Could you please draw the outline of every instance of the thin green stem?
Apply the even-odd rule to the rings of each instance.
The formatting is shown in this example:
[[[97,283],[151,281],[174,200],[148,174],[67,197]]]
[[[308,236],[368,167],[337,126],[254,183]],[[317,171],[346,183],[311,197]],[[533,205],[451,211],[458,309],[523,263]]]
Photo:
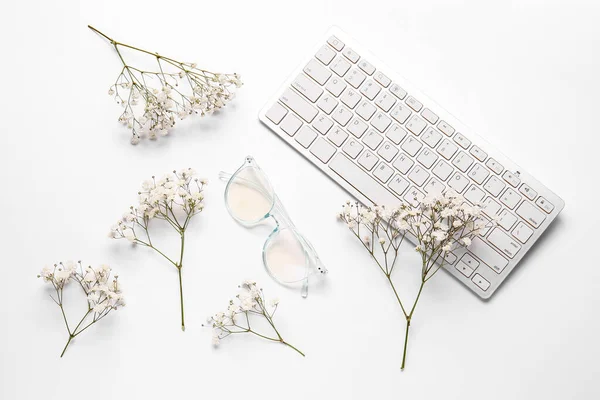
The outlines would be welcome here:
[[[181,321],[182,331],[185,331],[184,306],[183,290],[182,281],[182,264],[184,252],[185,242],[185,237],[183,229],[181,232],[181,247],[179,264],[177,265],[179,281],[180,297]]]
[[[403,357],[401,366],[401,370],[403,370],[405,367],[406,357],[407,349],[408,337],[410,325],[411,318],[409,317],[408,316],[407,320],[405,337],[404,344]]]
[[[62,358],[66,350],[74,336],[70,334],[69,337],[69,338],[60,356]]]
[[[293,349],[304,357],[305,357],[305,354],[301,351],[292,345],[282,340],[281,343],[282,343],[287,346]]]

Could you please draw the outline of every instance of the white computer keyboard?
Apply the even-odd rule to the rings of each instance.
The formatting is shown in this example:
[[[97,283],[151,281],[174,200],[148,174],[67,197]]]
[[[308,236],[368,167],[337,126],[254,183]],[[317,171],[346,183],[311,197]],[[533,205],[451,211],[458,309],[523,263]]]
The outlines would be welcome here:
[[[499,226],[489,229],[476,238],[468,249],[460,249],[448,255],[445,269],[483,298],[489,298],[564,207],[563,200],[474,133],[403,78],[392,71],[338,28],[332,28],[309,56],[290,77],[259,114],[259,119],[330,177],[363,203],[396,207],[400,201],[414,203],[430,192],[443,190],[449,187],[464,195],[469,202],[480,204],[488,216],[499,215]]]

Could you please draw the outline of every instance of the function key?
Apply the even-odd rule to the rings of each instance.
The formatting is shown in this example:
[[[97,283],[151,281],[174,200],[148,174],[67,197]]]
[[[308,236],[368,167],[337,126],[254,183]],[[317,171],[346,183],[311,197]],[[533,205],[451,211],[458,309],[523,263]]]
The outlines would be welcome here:
[[[409,96],[406,101],[407,104],[414,110],[418,112],[420,111],[423,106],[423,104],[413,97],[411,96]]]
[[[532,200],[537,196],[537,192],[534,190],[528,185],[524,183],[523,183],[519,189],[520,192],[526,196],[529,200]]]
[[[407,93],[405,90],[398,85],[394,83],[390,88],[390,92],[400,99],[402,100],[403,99],[406,97]]]
[[[374,77],[376,81],[386,88],[390,85],[391,81],[386,75],[381,72],[377,72]]]
[[[327,42],[335,49],[338,51],[340,51],[344,48],[345,44],[335,36],[331,36],[328,40]]]
[[[455,129],[446,122],[442,120],[438,125],[438,127],[445,135],[450,136],[455,132]]]
[[[426,108],[422,111],[422,115],[429,123],[434,124],[438,121],[439,117],[433,112],[430,109]]]
[[[371,64],[363,59],[358,65],[360,69],[364,71],[366,74],[370,76],[371,75],[375,72],[375,67]]]
[[[518,176],[514,174],[509,171],[505,171],[503,175],[504,180],[514,187],[517,187],[520,183],[520,178],[518,178]]]
[[[471,141],[465,137],[460,133],[457,133],[454,138],[454,141],[459,144],[462,148],[467,149],[471,145]]]
[[[542,197],[539,197],[536,201],[536,205],[541,208],[541,209],[547,213],[551,213],[554,208],[554,205],[546,199]]]
[[[487,153],[477,146],[473,146],[470,150],[470,153],[476,158],[480,161],[483,162],[487,157]]]
[[[492,158],[491,158],[486,162],[486,166],[491,169],[491,170],[497,174],[500,174],[504,169],[504,167],[494,159]]]
[[[346,48],[343,52],[343,55],[349,60],[353,63],[357,63],[360,58],[360,57],[355,51],[350,48]]]

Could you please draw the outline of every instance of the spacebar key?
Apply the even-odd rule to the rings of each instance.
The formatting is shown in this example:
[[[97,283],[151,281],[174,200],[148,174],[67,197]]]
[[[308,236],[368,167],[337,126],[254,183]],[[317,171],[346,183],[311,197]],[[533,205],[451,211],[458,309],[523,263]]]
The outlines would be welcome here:
[[[385,205],[386,208],[391,209],[400,206],[400,200],[394,196],[373,178],[366,173],[359,167],[342,154],[338,153],[328,165],[336,173],[354,188],[373,203],[379,205]]]

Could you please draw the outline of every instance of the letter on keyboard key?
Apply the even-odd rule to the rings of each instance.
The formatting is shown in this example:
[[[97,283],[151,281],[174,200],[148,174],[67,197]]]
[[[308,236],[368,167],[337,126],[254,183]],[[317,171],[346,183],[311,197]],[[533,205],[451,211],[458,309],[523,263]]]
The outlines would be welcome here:
[[[348,89],[350,90],[346,90],[340,99],[345,105],[352,109],[356,106],[361,99],[362,97],[357,92],[352,89]]]
[[[336,126],[336,127],[330,130],[328,135],[327,136],[328,139],[337,146],[339,147],[340,146],[345,142],[348,137],[348,135],[343,129],[338,126]]]
[[[399,195],[401,195],[408,189],[409,185],[408,181],[407,181],[398,174],[397,173],[393,179],[392,179],[388,185],[391,189]]]
[[[392,176],[393,172],[392,168],[391,168],[384,163],[382,161],[375,169],[373,173],[376,178],[377,178],[384,183],[388,181],[391,176]]]
[[[398,125],[397,124],[393,124],[389,130],[387,131],[386,135],[391,141],[397,145],[402,141],[407,134],[407,132]]]
[[[338,77],[333,77],[335,78],[330,79],[327,84],[326,87],[327,91],[328,91],[336,97],[340,97],[339,96],[347,86],[343,79]]]
[[[295,140],[303,146],[303,147],[308,148],[318,135],[317,133],[308,126],[304,125],[296,135]]]
[[[347,154],[352,158],[355,159],[360,153],[364,148],[364,146],[354,139],[350,139],[345,145],[344,144],[343,151]]]
[[[368,121],[376,111],[376,107],[371,104],[367,101],[362,101],[356,110],[356,113],[363,118],[363,119]]]
[[[323,92],[320,86],[310,79],[303,74],[300,74],[295,80],[292,84],[292,86],[313,103],[316,102]]]
[[[343,155],[338,153],[334,157],[328,165],[332,170],[374,204],[381,205],[389,209],[393,209],[399,205],[400,201],[372,177],[370,176],[359,167]]]
[[[379,132],[383,133],[391,123],[391,119],[381,112],[379,112],[373,119],[370,124],[375,127]]]
[[[324,112],[329,115],[334,110],[338,103],[332,96],[326,93],[326,94],[322,96],[318,103],[318,107]]]
[[[328,162],[336,151],[335,147],[333,146],[323,138],[319,138],[310,148],[310,152],[314,155],[321,161],[324,163]]]
[[[331,36],[327,41],[335,50],[340,51],[344,48],[345,44],[335,36]]]
[[[266,117],[274,123],[279,124],[283,118],[287,113],[287,109],[280,104],[279,103],[275,103],[266,113]]]
[[[544,213],[530,203],[525,200],[519,207],[516,211],[517,214],[523,218],[526,222],[530,223],[533,227],[538,228],[542,224],[546,217]]]
[[[425,169],[417,165],[415,168],[414,167],[408,177],[412,181],[419,187],[423,185],[429,176]]]
[[[333,119],[337,122],[342,126],[345,126],[350,120],[353,115],[352,112],[341,106],[337,108],[337,109],[332,115]]]
[[[323,45],[316,55],[316,58],[324,64],[327,65],[332,61],[336,54],[336,53],[332,48],[327,45]]]
[[[373,150],[375,150],[381,143],[383,139],[383,137],[373,130],[370,130],[367,134],[363,139],[363,143]]]
[[[442,180],[446,180],[451,173],[453,172],[453,168],[448,164],[442,160],[440,160],[436,165],[432,171],[436,176]]]
[[[364,151],[360,157],[359,156],[358,163],[361,165],[366,169],[370,171],[379,160],[378,157],[377,157],[370,152],[368,151]]]
[[[469,180],[460,174],[459,173],[455,173],[453,177],[448,181],[449,186],[459,193],[462,193],[469,183]]]
[[[415,207],[419,205],[420,202],[424,199],[425,195],[414,187],[410,187],[412,188],[404,195],[404,200],[406,201]]]
[[[324,135],[329,131],[333,125],[333,122],[328,118],[323,115],[320,115],[319,117],[315,119],[313,123],[313,127],[320,133]]]
[[[438,157],[433,151],[427,148],[426,148],[418,155],[417,159],[422,165],[429,169],[434,164]]]
[[[511,258],[513,258],[521,248],[521,246],[509,236],[503,232],[499,228],[495,228],[492,232],[488,237],[488,241],[494,246],[499,249],[502,253]]]
[[[331,72],[319,62],[313,59],[304,67],[304,72],[312,78],[321,85],[324,85],[331,76]]]
[[[307,122],[311,123],[318,113],[318,112],[308,101],[303,98],[298,94],[289,88],[288,87],[280,98],[280,101],[286,105]]]
[[[481,202],[481,201],[485,196],[485,192],[480,189],[475,185],[471,185],[471,187],[466,191],[464,195],[465,199],[466,199],[473,204],[477,204]]]
[[[469,251],[491,268],[497,273],[501,273],[508,264],[508,260],[506,259],[480,238],[476,236],[472,241],[471,245],[468,248]]]
[[[420,149],[421,149],[422,145],[417,139],[411,136],[409,136],[407,140],[405,140],[401,147],[401,148],[405,150],[409,155],[414,157]]]
[[[392,160],[398,152],[398,149],[389,142],[386,141],[383,146],[379,149],[378,153],[382,158],[388,162],[391,162]]]
[[[395,168],[403,174],[407,173],[414,163],[409,157],[404,154],[401,154],[396,160],[393,165]]]
[[[368,125],[360,119],[355,117],[353,121],[349,124],[347,128],[349,132],[353,134],[355,137],[360,138],[365,132],[368,128]]]

